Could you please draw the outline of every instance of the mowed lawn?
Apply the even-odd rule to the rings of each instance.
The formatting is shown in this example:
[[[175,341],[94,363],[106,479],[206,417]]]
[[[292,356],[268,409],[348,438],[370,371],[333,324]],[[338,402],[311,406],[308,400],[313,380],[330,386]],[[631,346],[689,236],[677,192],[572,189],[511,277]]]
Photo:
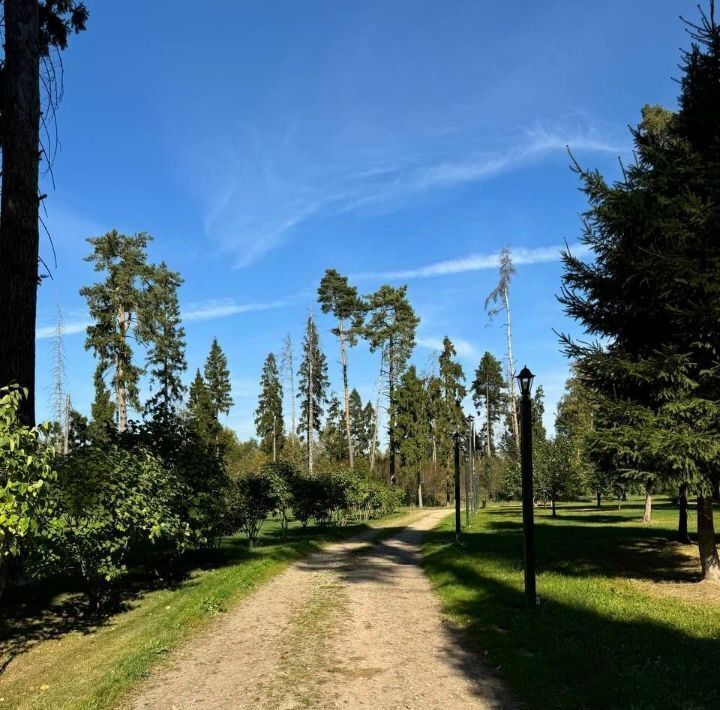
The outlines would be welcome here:
[[[127,588],[123,611],[99,622],[83,617],[83,595],[76,593],[38,595],[0,609],[0,708],[38,708],[57,710],[81,708],[109,708],[121,705],[125,695],[178,645],[218,615],[228,610],[259,585],[284,569],[293,561],[318,549],[322,544],[357,534],[371,527],[386,526],[381,535],[392,533],[394,522],[401,514],[362,525],[303,529],[298,523],[292,523],[286,540],[280,540],[278,524],[272,521],[265,524],[259,546],[249,549],[243,535],[227,539],[217,553],[201,560],[189,561],[185,576],[173,585],[152,590],[139,581]]]
[[[618,511],[614,503],[597,510],[589,503],[560,505],[558,520],[551,519],[549,510],[536,509],[536,530],[539,607],[533,610],[524,609],[521,522],[519,506],[495,506],[477,513],[459,548],[455,543],[452,518],[424,538],[424,564],[447,612],[468,631],[468,639],[523,703],[532,708],[669,708],[720,708],[720,586],[696,581],[700,573],[696,547],[673,543],[678,511],[666,498],[654,506],[652,523],[642,524],[642,500],[633,500]],[[690,526],[694,531],[695,515],[691,513]]]

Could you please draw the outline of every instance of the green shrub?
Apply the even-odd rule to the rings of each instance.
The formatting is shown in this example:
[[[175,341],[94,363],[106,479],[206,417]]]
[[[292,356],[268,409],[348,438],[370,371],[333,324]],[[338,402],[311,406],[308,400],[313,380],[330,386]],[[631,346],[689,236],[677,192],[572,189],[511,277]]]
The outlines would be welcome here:
[[[182,521],[176,509],[178,482],[163,466],[161,461],[144,449],[128,451],[112,444],[102,448],[91,446],[82,447],[59,462],[57,484],[54,490],[55,509],[49,534],[55,543],[60,560],[79,573],[83,580],[93,609],[99,612],[110,599],[114,582],[126,573],[128,557],[135,552],[144,558],[155,549],[182,549],[190,534],[187,524]]]
[[[262,525],[276,508],[277,500],[273,484],[273,476],[262,470],[255,473],[248,473],[231,482],[227,497],[227,508],[225,516],[225,526],[226,532],[231,533],[242,531],[247,535],[250,546],[255,545]]]
[[[51,448],[41,444],[41,438],[47,438],[49,432],[47,427],[29,428],[18,421],[17,413],[21,400],[27,393],[16,386],[0,388],[0,596],[4,587],[7,576],[9,559],[18,557],[36,539],[41,527],[40,521],[46,513],[47,505],[48,484],[54,477],[52,466],[55,451]]]

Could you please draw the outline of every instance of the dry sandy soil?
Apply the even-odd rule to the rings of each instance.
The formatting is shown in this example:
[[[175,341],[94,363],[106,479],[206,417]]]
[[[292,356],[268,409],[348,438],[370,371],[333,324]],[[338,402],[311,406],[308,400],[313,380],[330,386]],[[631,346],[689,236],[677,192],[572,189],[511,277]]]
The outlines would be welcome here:
[[[480,659],[462,649],[458,635],[441,616],[437,601],[420,567],[420,544],[422,532],[435,526],[447,514],[447,510],[430,510],[401,522],[407,526],[388,535],[381,530],[335,545],[296,564],[257,591],[175,655],[169,665],[154,674],[134,702],[134,708],[172,709],[203,708],[314,708],[431,709],[507,708],[513,706],[497,680],[483,667]]]

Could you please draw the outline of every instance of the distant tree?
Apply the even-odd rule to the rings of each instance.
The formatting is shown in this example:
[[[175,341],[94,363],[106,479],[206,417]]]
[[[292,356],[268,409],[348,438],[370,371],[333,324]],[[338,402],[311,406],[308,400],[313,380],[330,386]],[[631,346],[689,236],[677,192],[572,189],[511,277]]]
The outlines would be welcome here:
[[[149,345],[146,361],[146,370],[149,374],[152,395],[145,406],[145,411],[160,421],[167,421],[176,414],[184,395],[186,389],[182,381],[182,375],[187,368],[185,356],[185,332],[182,324],[177,292],[182,280],[178,274],[169,270],[164,262],[152,269],[152,278],[145,295],[146,316],[142,322],[143,338]]]
[[[133,362],[132,335],[141,344],[145,342],[146,328],[146,287],[152,276],[152,267],[147,263],[146,250],[151,237],[144,232],[129,237],[114,230],[102,236],[87,239],[93,248],[93,253],[85,259],[93,264],[94,271],[105,274],[104,281],[81,289],[80,294],[86,298],[93,324],[87,327],[86,349],[93,350],[102,372],[112,372],[111,383],[114,392],[118,431],[123,432],[127,429],[129,407],[139,408],[138,387],[142,369]]]
[[[507,388],[507,383],[503,376],[501,362],[490,353],[486,351],[483,355],[475,374],[475,378],[471,387],[474,403],[478,414],[485,417],[484,435],[487,455],[495,454],[494,433],[495,427],[501,418],[501,413],[506,410]]]
[[[84,30],[89,15],[84,3],[67,0],[5,0],[0,30],[4,55],[0,64],[0,146],[2,153],[0,203],[0,342],[0,387],[15,382],[28,389],[29,395],[20,404],[20,420],[32,427],[35,419],[35,336],[39,249],[39,205],[42,199],[38,191],[40,150],[41,98],[41,61],[54,49],[66,49],[70,33]],[[57,63],[51,62],[52,70],[42,81],[47,92],[46,115],[54,114],[61,94],[57,81]]]
[[[324,354],[321,349],[317,329],[312,315],[308,315],[303,343],[303,355],[299,370],[299,389],[297,396],[301,401],[301,415],[298,427],[298,433],[305,442],[307,451],[308,471],[312,474],[314,470],[314,452],[313,448],[315,434],[320,432],[324,406],[327,400],[327,390],[329,383],[327,372],[327,362]]]
[[[449,471],[452,466],[453,436],[454,432],[465,432],[466,424],[461,403],[467,392],[464,385],[465,377],[462,367],[456,359],[456,351],[450,339],[446,336],[443,340],[443,350],[438,359],[439,373],[440,394],[442,403],[438,420],[439,450],[446,467]]]
[[[116,428],[115,421],[115,406],[112,400],[111,395],[104,381],[102,364],[98,363],[93,378],[95,394],[91,407],[91,421],[88,427],[88,438],[93,442],[100,444],[110,441]]]
[[[410,366],[403,375],[396,392],[397,410],[396,408],[397,441],[401,472],[406,476],[410,476],[414,487],[413,495],[419,507],[423,506],[423,469],[430,455],[431,441],[431,428],[427,408],[427,393],[422,379],[418,377],[415,366]]]
[[[294,379],[295,375],[295,369],[292,342],[289,333],[284,340],[280,360],[280,369],[286,384],[286,388],[290,395],[291,411],[291,420],[290,435],[295,436],[297,428],[296,419],[296,400],[295,383]]]
[[[218,422],[215,412],[215,405],[208,387],[198,368],[189,389],[188,412],[191,430],[207,445],[216,443],[221,432],[221,427]]]
[[[256,431],[261,443],[261,449],[267,454],[271,456],[274,463],[278,460],[278,453],[282,448],[284,440],[283,391],[276,360],[273,353],[269,353],[265,361],[262,372],[260,386],[260,394],[255,416]]]
[[[509,289],[512,276],[516,273],[512,261],[510,251],[505,247],[500,254],[500,261],[499,280],[497,285],[486,299],[485,306],[491,319],[500,312],[505,312],[505,317],[507,372],[507,384],[508,394],[507,401],[509,418],[513,440],[518,454],[520,450],[517,402],[515,392],[515,366],[512,348],[511,315],[509,295]]]
[[[233,404],[231,393],[231,385],[227,359],[216,338],[214,338],[204,368],[204,381],[211,401],[213,414],[217,421],[221,413],[228,414]]]
[[[363,304],[358,295],[357,288],[348,284],[348,277],[341,276],[335,269],[327,269],[322,279],[318,291],[318,299],[323,313],[331,313],[337,319],[337,326],[331,331],[338,339],[340,347],[343,388],[344,424],[350,468],[354,467],[354,454],[351,427],[348,375],[347,348],[357,343],[357,334],[362,324],[363,310]]]
[[[369,341],[371,351],[381,350],[381,379],[385,379],[388,402],[388,447],[390,484],[394,484],[396,477],[395,406],[395,391],[405,369],[415,344],[415,334],[419,321],[407,298],[407,287],[394,288],[385,284],[366,299],[366,305],[369,316],[363,330],[364,337]]]
[[[542,459],[536,467],[535,483],[537,496],[551,501],[552,516],[557,517],[556,505],[559,499],[581,494],[584,480],[581,471],[574,463],[574,444],[567,436],[557,435],[553,441],[543,442],[539,450],[539,455]]]
[[[365,458],[369,456],[375,415],[374,410],[370,401],[364,406],[360,395],[357,389],[353,389],[350,394],[349,398],[351,429],[354,450],[357,455]]]
[[[349,452],[345,428],[346,419],[345,418],[343,405],[334,393],[330,397],[328,403],[325,425],[322,434],[322,440],[326,454],[333,463],[339,463],[349,460]]]

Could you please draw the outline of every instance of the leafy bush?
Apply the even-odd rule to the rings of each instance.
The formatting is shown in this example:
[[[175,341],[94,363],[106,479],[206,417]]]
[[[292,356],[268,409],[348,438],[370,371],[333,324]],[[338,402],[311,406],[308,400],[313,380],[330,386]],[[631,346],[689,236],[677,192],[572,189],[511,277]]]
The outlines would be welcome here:
[[[262,525],[269,515],[276,509],[277,499],[273,484],[273,476],[264,470],[254,473],[249,473],[231,482],[227,497],[227,511],[225,517],[226,532],[231,533],[242,531],[247,535],[250,546],[255,545]]]
[[[71,568],[78,571],[84,582],[94,610],[99,612],[109,599],[113,583],[126,573],[128,556],[135,551],[161,548],[182,549],[189,536],[189,529],[177,512],[178,482],[163,466],[159,459],[143,449],[128,451],[112,444],[103,448],[92,446],[81,447],[59,463],[57,482],[54,492],[55,509],[49,534],[55,543],[61,559]]]
[[[0,388],[0,595],[3,589],[7,575],[9,558],[18,556],[37,535],[40,527],[39,522],[45,511],[47,504],[48,483],[54,478],[52,467],[55,450],[41,444],[40,440],[48,435],[47,427],[30,428],[18,421],[17,412],[22,399],[28,393],[15,386]]]
[[[290,464],[283,462],[276,462],[263,465],[259,471],[270,478],[273,498],[274,498],[275,512],[279,515],[281,523],[281,531],[283,536],[287,533],[288,517],[293,504],[293,482],[297,478],[298,474],[297,470]]]

